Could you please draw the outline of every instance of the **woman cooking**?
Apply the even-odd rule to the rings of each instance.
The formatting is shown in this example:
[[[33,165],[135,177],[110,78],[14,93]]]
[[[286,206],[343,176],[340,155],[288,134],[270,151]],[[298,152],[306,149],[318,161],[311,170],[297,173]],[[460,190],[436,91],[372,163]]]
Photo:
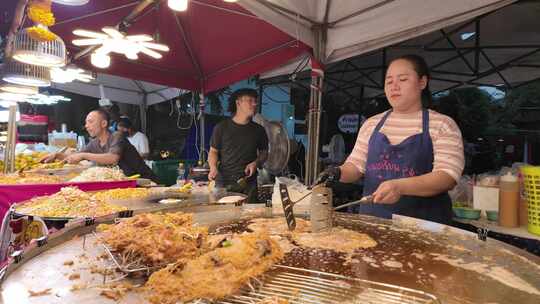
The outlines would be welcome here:
[[[384,90],[391,107],[388,111],[376,115],[367,120],[360,129],[355,146],[351,154],[342,166],[328,169],[320,175],[319,180],[330,178],[348,183],[364,178],[363,196],[372,195],[374,204],[364,204],[354,207],[352,211],[391,219],[392,214],[404,215],[442,223],[449,223],[452,217],[451,201],[447,191],[453,188],[461,176],[464,165],[463,143],[460,130],[452,119],[434,111],[423,108],[422,99],[432,98],[428,88],[429,70],[424,58],[414,55],[406,55],[393,60],[390,64],[386,73]]]

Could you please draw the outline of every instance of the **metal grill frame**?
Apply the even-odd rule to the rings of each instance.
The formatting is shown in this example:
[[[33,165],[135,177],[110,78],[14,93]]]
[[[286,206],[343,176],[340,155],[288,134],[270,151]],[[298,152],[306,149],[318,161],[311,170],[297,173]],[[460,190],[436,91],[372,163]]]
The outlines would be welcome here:
[[[119,259],[118,255],[113,252],[107,245],[99,240],[99,236],[94,232],[93,233],[94,235],[98,241],[98,242],[104,249],[112,261],[115,266],[122,272],[129,275],[129,274],[140,273],[144,273],[148,276],[153,272],[163,268],[167,266],[167,265],[150,266],[146,265],[137,265],[127,266],[122,264]]]
[[[436,296],[422,291],[394,285],[317,271],[281,265],[275,265],[273,269],[258,280],[254,280],[254,284],[244,287],[239,294],[220,301],[212,302],[198,300],[191,303],[238,304],[255,304],[269,298],[276,297],[287,300],[291,304],[324,304],[328,303],[353,304],[443,304]]]

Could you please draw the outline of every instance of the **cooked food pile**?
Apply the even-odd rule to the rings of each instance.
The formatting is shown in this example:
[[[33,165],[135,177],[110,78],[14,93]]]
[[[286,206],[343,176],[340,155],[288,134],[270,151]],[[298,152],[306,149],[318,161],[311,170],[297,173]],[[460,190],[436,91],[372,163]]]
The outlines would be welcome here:
[[[0,175],[0,184],[7,185],[12,185],[33,184],[46,184],[61,183],[62,181],[61,177],[54,176],[26,173],[22,173],[20,174],[14,174]]]
[[[101,225],[97,228],[103,232],[101,239],[114,252],[121,255],[129,263],[148,266],[163,266],[167,264],[176,262],[181,259],[194,259],[208,250],[207,239],[208,230],[206,227],[193,225],[192,215],[179,212],[164,214],[141,214],[112,225]]]
[[[219,299],[235,293],[252,278],[256,277],[262,274],[283,257],[283,253],[278,244],[265,233],[246,233],[234,237],[227,241],[222,243],[222,247],[218,248],[192,260],[180,260],[176,263],[152,274],[146,285],[149,300],[153,303],[168,304],[188,302],[197,299]]]
[[[40,164],[40,160],[48,154],[45,152],[33,152],[31,153],[20,153],[15,156],[15,169],[18,170],[25,168],[26,169],[32,169],[39,165]]]
[[[53,161],[55,162],[47,163],[39,163],[32,166],[31,169],[58,169],[66,167],[75,167],[75,165],[73,165],[65,164],[64,162],[60,161]]]
[[[95,167],[91,167],[82,172],[80,175],[70,180],[72,182],[90,182],[111,181],[117,181],[126,180],[127,178],[119,168]]]
[[[103,191],[96,192],[95,197],[101,200],[108,201],[115,200],[138,199],[146,198],[149,194],[149,190],[146,188],[120,188],[116,189],[112,189]]]
[[[375,247],[378,243],[368,235],[344,228],[336,228],[338,227],[330,229],[332,230],[316,233],[297,233],[293,234],[293,238],[294,242],[303,247],[315,248],[331,250],[344,253],[352,253],[357,249]]]
[[[171,187],[167,188],[167,191],[170,193],[189,193],[191,192],[193,187],[192,183],[186,183],[180,187]]]
[[[15,174],[0,175],[0,184],[10,185],[27,184],[50,184],[67,182],[70,177],[62,177],[54,175],[42,174],[36,171],[37,172],[26,172]],[[95,182],[118,181],[126,180],[127,178],[120,169],[116,168],[97,167],[93,167],[87,169],[75,177],[70,179],[69,182]],[[33,169],[57,169],[55,163],[50,164],[44,164],[34,165]]]
[[[94,217],[103,216],[125,210],[127,208],[110,204],[91,195],[75,187],[64,187],[58,193],[48,196],[43,196],[34,198],[22,205],[16,206],[16,211],[19,213],[43,217]]]
[[[267,231],[271,235],[287,235],[291,233],[288,228],[286,221],[283,217],[278,217],[276,218],[258,218],[252,220],[248,227],[251,231],[258,232]],[[311,223],[308,221],[300,218],[296,218],[296,227],[294,231],[296,233],[311,232]]]

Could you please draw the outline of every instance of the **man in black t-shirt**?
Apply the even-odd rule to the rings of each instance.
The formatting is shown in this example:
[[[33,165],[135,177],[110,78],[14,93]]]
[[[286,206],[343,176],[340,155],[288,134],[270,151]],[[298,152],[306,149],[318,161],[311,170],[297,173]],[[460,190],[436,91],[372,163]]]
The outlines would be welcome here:
[[[234,92],[229,99],[229,111],[233,114],[232,118],[223,120],[214,129],[211,140],[208,160],[210,167],[208,178],[216,181],[216,186],[243,192],[249,196],[248,201],[255,202],[257,197],[257,168],[261,168],[267,158],[268,140],[266,133],[263,127],[253,122],[252,118],[255,114],[257,107],[257,92],[252,89],[241,89]],[[243,178],[245,182],[237,182]]]
[[[111,165],[118,165],[122,170],[126,176],[140,174],[142,178],[147,178],[159,183],[158,179],[146,164],[137,151],[129,142],[125,136],[119,132],[111,133],[108,129],[108,125],[109,119],[108,114],[103,110],[99,109],[91,112],[86,116],[85,127],[92,139],[80,152],[74,153],[53,153],[46,158],[44,162],[50,162],[56,159],[64,160],[71,164],[79,163],[82,159],[94,162],[98,165],[106,166]]]

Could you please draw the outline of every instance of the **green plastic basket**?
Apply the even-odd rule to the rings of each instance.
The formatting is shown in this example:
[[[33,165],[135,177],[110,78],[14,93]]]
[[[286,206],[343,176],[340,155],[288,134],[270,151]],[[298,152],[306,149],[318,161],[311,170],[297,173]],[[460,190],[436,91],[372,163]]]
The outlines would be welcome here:
[[[536,166],[525,166],[521,168],[521,173],[523,177],[524,188],[525,196],[527,200],[528,206],[528,231],[533,234],[540,235],[540,167]]]

